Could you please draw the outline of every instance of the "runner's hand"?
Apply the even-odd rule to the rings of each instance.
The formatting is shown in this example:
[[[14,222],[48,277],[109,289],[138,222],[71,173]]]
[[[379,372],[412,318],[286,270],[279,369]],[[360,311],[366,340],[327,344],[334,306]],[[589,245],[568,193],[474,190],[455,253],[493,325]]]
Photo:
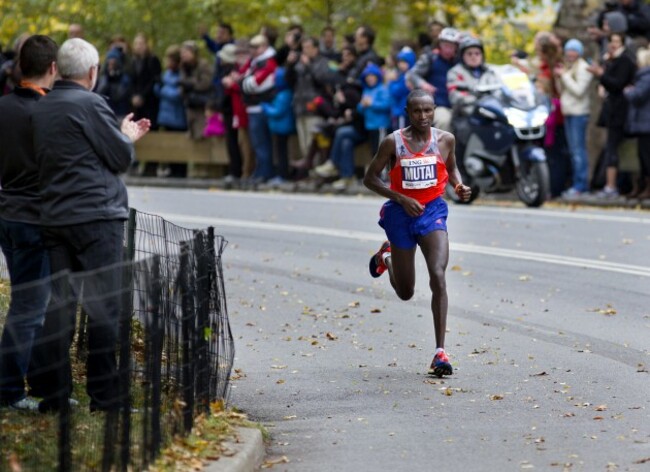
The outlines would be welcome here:
[[[405,211],[409,216],[414,217],[421,216],[424,212],[424,207],[421,203],[414,199],[406,196],[402,196],[398,202],[403,207]]]
[[[470,199],[472,192],[471,188],[465,185],[461,184],[457,186],[456,186],[454,190],[456,194],[461,200],[462,201],[467,201]]]

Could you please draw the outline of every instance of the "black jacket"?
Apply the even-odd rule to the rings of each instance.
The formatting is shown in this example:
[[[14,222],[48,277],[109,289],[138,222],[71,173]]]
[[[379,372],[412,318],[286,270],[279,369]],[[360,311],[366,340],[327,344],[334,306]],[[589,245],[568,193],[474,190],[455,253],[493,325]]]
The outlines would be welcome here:
[[[623,92],[626,87],[632,84],[636,73],[636,66],[635,61],[626,50],[621,55],[606,62],[604,72],[600,79],[600,83],[604,86],[608,94],[605,100],[601,114],[601,122],[608,128],[624,128],[627,118],[627,114],[628,104]]]
[[[130,139],[122,133],[114,113],[102,97],[71,81],[57,81],[52,91],[34,106],[32,117],[35,150],[39,168],[41,202],[41,223],[45,226],[65,226],[101,220],[119,220],[128,218],[128,200],[126,188],[119,175],[127,170],[134,158],[134,146]]]
[[[38,168],[35,157],[30,120],[31,113],[41,95],[32,89],[16,87],[12,93],[0,98],[0,184],[2,188],[0,192],[0,217],[9,221],[33,224],[38,224],[40,220],[40,202],[38,176]]]

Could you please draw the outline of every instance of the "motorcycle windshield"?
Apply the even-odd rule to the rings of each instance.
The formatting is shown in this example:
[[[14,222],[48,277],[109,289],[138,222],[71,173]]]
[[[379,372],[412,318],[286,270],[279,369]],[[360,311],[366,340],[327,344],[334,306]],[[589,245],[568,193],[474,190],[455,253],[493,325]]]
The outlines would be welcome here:
[[[511,65],[503,65],[501,66],[493,66],[496,73],[503,85],[503,93],[509,102],[508,105],[521,110],[531,110],[544,103],[544,96],[538,91],[533,83],[526,74],[517,68]]]

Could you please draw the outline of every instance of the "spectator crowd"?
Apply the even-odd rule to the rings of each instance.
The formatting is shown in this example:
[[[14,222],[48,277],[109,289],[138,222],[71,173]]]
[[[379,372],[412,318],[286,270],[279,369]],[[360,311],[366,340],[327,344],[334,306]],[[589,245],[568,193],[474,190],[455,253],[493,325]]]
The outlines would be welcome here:
[[[200,40],[189,40],[166,48],[162,62],[152,53],[147,36],[138,33],[131,42],[119,35],[112,38],[104,57],[96,91],[106,97],[118,120],[133,112],[135,119],[149,118],[153,130],[184,131],[194,140],[223,135],[228,154],[227,184],[266,183],[272,185],[309,176],[333,180],[333,189],[346,189],[358,176],[354,149],[365,142],[373,154],[385,133],[407,125],[404,100],[411,89],[420,88],[432,94],[436,103],[435,126],[456,133],[459,148],[467,134],[467,111],[472,104],[472,86],[496,80],[486,57],[481,40],[434,20],[417,39],[394,40],[389,54],[383,58],[374,47],[376,32],[368,25],[359,26],[353,33],[339,38],[335,29],[327,26],[315,37],[298,24],[289,25],[281,40],[275,27],[264,26],[251,38],[236,38],[232,26],[221,22],[212,37],[204,27],[199,29]],[[547,31],[536,35],[529,54],[520,50],[512,52],[511,63],[526,73],[548,100],[550,114],[544,143],[549,161],[552,196],[570,198],[598,189],[598,198],[613,198],[624,192],[631,197],[650,198],[650,126],[644,118],[650,114],[648,43],[650,36],[650,7],[639,0],[608,0],[590,24],[588,41],[559,37]],[[602,152],[590,159],[587,150],[588,126],[593,115],[607,135]],[[629,137],[638,139],[636,173],[618,172],[622,154],[629,155]],[[17,80],[10,58],[2,66],[1,85],[5,94]],[[160,165],[157,175],[182,175],[182,170]],[[71,25],[70,36],[84,35],[81,25]],[[204,59],[203,48],[208,50],[213,60]],[[297,144],[292,151],[292,135]]]

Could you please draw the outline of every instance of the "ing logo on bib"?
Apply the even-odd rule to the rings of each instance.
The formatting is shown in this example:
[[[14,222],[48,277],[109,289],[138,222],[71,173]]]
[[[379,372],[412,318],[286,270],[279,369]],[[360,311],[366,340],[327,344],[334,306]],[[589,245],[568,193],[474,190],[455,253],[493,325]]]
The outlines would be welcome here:
[[[409,158],[401,158],[400,165],[402,169],[402,187],[405,189],[422,189],[432,187],[436,185],[438,180],[437,171],[437,156],[432,156]]]

